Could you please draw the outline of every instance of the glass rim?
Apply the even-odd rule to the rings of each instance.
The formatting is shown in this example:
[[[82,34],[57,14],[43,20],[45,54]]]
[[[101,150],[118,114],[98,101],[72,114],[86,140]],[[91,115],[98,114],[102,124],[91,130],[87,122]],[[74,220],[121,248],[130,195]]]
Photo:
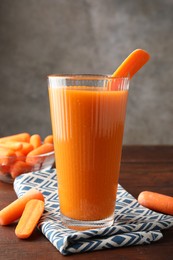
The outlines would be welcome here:
[[[61,73],[63,74],[49,74],[47,75],[48,79],[56,79],[54,78],[61,79],[70,79],[68,80],[73,79],[71,80],[76,79],[81,80],[79,79],[86,80],[84,79],[89,80],[107,80],[120,79],[129,80],[131,79],[127,76],[128,77],[123,77],[119,76],[113,77],[112,75],[106,74],[65,74]]]

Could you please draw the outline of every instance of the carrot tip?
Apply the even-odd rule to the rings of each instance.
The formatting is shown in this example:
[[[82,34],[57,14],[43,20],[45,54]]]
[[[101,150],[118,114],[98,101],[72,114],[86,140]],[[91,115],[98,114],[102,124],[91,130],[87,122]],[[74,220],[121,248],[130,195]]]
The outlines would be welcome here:
[[[115,77],[125,77],[129,76],[129,78],[132,78],[145,64],[150,58],[150,56],[148,52],[142,49],[136,49],[125,59],[113,74],[112,76]]]
[[[40,200],[36,199],[33,199],[28,202],[27,203],[24,210],[22,215],[15,230],[15,233],[17,237],[21,239],[25,239],[29,237],[31,235],[35,228],[44,210],[44,202]]]

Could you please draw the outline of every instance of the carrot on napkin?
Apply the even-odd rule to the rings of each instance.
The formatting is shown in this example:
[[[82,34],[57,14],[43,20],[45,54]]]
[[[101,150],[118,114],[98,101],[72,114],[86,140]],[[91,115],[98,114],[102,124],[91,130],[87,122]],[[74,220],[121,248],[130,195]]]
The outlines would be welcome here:
[[[138,202],[143,206],[155,211],[161,212],[165,214],[173,215],[173,197],[161,194],[154,192],[148,191],[144,191],[140,193],[138,197]]]
[[[31,189],[27,192],[21,197],[17,199],[10,204],[6,207],[0,211],[0,225],[7,225],[11,223],[20,218],[22,214],[27,202],[32,199],[36,199],[44,201],[44,198],[41,192],[35,189]]]
[[[36,199],[33,199],[28,202],[27,203],[24,210],[22,215],[15,230],[15,233],[17,237],[21,239],[25,239],[29,237],[32,233],[36,226],[44,210],[44,202],[40,200]]]

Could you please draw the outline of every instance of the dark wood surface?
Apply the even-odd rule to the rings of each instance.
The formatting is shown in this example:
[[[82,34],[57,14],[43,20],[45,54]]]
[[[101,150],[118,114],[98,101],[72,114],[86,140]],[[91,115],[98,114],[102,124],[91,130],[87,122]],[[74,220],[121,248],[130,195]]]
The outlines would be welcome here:
[[[146,190],[154,191],[173,196],[173,146],[125,146],[123,149],[121,169],[120,177],[119,181],[122,186],[136,198],[141,191]],[[52,260],[65,259],[47,239],[36,229],[30,238],[26,240],[20,240],[16,237],[14,232],[16,224],[13,224],[8,226],[0,227],[0,259],[4,260],[39,259],[44,260],[50,259]],[[103,260],[114,259],[168,259],[173,259],[173,228],[163,231],[163,238],[160,240],[149,245],[145,245],[98,251],[89,253],[77,254],[66,257],[70,259],[92,260],[103,259]],[[12,185],[0,182],[0,210],[16,198]]]

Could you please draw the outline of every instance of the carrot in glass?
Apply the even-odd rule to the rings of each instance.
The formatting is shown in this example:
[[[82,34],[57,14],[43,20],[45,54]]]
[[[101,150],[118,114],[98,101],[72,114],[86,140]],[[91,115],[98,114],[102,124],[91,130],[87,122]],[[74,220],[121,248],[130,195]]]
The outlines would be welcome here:
[[[30,141],[30,145],[31,143],[34,149],[38,147],[42,144],[40,135],[36,134],[35,134],[31,136]]]
[[[39,220],[43,213],[44,209],[44,202],[40,200],[35,199],[31,199],[26,205],[22,215],[15,230],[15,233],[17,237],[21,239],[25,239],[29,237],[31,235],[35,228]]]
[[[32,199],[36,199],[44,201],[44,197],[42,193],[39,191],[35,189],[31,189],[27,192],[21,197],[17,199],[10,204],[6,207],[0,211],[0,225],[7,225],[11,223],[20,218],[26,205],[26,203]]]
[[[25,162],[23,161],[17,161],[11,166],[10,171],[12,179],[13,178],[15,178],[21,174],[30,172],[32,168],[32,167]]]
[[[44,142],[45,143],[49,143],[53,144],[53,135],[49,135],[45,137]]]
[[[0,138],[0,143],[8,141],[11,141],[9,142],[14,141],[29,142],[30,138],[30,134],[28,133],[21,133],[13,135],[12,135]]]
[[[31,165],[35,165],[39,163],[40,164],[41,162],[42,164],[45,159],[44,154],[51,152],[54,150],[54,146],[51,144],[45,143],[47,144],[43,144],[39,147],[33,150],[29,153],[28,154],[26,158],[26,163],[30,164]]]
[[[4,147],[0,147],[0,164],[3,165],[8,165],[12,163],[16,160],[16,156],[15,151],[9,148]]]
[[[150,55],[144,50],[140,49],[137,49],[131,53],[121,64],[113,74],[112,77],[128,77],[131,79],[137,72],[139,70],[143,67],[146,62],[150,59]]]
[[[155,211],[161,212],[165,214],[173,215],[173,197],[161,194],[154,192],[148,191],[144,191],[140,193],[138,197],[138,202],[143,206]]]

